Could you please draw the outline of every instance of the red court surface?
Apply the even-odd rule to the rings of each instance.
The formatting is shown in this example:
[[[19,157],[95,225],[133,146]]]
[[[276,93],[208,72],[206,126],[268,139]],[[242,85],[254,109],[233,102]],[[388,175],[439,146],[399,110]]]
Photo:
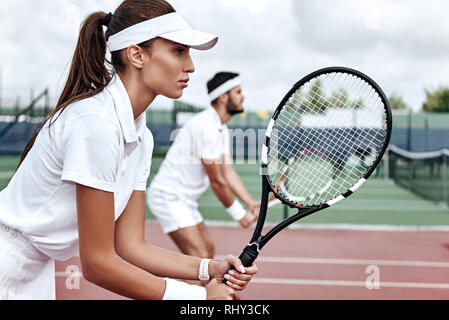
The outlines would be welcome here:
[[[302,227],[283,231],[269,242],[262,250],[257,262],[259,272],[241,295],[243,300],[339,300],[426,299],[449,299],[449,230],[390,230],[330,228]],[[57,300],[74,300],[125,299],[87,282],[81,276],[78,256],[64,262],[56,262],[56,275]],[[212,236],[216,244],[218,256],[229,254],[239,255],[244,246],[250,239],[253,230],[243,230],[239,228],[209,226]],[[168,237],[164,235],[157,224],[147,224],[147,238],[150,243],[160,247],[177,250]]]

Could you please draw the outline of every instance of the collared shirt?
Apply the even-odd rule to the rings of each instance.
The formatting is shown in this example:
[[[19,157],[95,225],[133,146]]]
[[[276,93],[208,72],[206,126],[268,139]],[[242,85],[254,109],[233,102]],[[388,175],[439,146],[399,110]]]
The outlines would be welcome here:
[[[190,119],[178,133],[163,162],[158,172],[152,182],[151,187],[180,195],[188,201],[196,201],[211,184],[202,164],[202,160],[214,160],[219,159],[224,155],[230,155],[229,131],[227,126],[223,124],[214,108],[210,107]]]
[[[128,93],[117,75],[102,92],[93,97],[76,102],[68,106],[50,127],[47,122],[40,132],[31,150],[7,187],[0,194],[0,222],[20,231],[35,247],[50,257],[59,260],[66,260],[78,252],[78,234],[76,200],[76,183],[108,192],[114,193],[115,220],[119,218],[134,190],[145,190],[150,170],[153,147],[153,136],[146,126],[146,116],[145,112],[135,121]]]

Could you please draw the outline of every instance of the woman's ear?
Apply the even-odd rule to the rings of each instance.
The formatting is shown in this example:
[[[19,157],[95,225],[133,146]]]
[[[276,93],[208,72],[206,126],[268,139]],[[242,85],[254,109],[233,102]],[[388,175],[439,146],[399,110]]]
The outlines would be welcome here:
[[[126,50],[126,55],[128,60],[135,68],[140,69],[143,67],[143,58],[142,53],[143,55],[143,49],[137,45],[130,45]]]

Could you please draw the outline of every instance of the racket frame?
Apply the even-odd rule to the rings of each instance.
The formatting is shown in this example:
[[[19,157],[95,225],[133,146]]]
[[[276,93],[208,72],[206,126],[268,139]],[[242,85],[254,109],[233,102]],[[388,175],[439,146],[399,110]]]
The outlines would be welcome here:
[[[316,71],[308,75],[296,83],[285,96],[274,113],[267,129],[262,150],[261,163],[262,161],[262,186],[261,205],[259,217],[252,237],[248,245],[241,254],[240,258],[245,266],[251,265],[264,245],[273,237],[283,229],[293,223],[300,219],[316,212],[334,205],[352,195],[372,174],[380,162],[388,146],[391,137],[392,125],[392,116],[389,102],[384,92],[376,82],[366,75],[354,69],[343,67],[328,67]],[[286,103],[289,99],[302,85],[323,74],[336,73],[336,72],[349,74],[357,77],[367,82],[376,90],[380,97],[384,106],[386,117],[386,126],[385,139],[376,159],[366,173],[354,186],[350,188],[343,194],[330,201],[319,205],[311,206],[303,206],[293,203],[282,197],[276,190],[276,186],[273,186],[269,179],[268,170],[268,148],[272,131],[276,121]],[[262,233],[268,209],[268,201],[271,191],[275,197],[284,204],[297,209],[298,213],[284,220],[275,226],[264,235]]]

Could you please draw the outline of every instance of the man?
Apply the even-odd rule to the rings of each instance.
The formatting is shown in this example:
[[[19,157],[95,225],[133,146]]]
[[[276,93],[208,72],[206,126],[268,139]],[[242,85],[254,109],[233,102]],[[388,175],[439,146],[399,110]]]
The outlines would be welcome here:
[[[226,123],[230,121],[233,115],[244,112],[243,97],[239,74],[230,72],[219,72],[207,84],[209,96],[212,106],[189,120],[177,135],[148,191],[148,203],[152,212],[158,219],[164,232],[168,234],[183,253],[206,258],[212,258],[215,254],[215,247],[198,208],[197,200],[206,190],[210,185],[218,200],[222,203],[226,210],[243,228],[247,228],[257,220],[260,204],[255,201],[244,186],[233,166],[230,154],[229,132]],[[248,210],[245,210],[238,200],[234,199],[234,195],[244,203]]]

